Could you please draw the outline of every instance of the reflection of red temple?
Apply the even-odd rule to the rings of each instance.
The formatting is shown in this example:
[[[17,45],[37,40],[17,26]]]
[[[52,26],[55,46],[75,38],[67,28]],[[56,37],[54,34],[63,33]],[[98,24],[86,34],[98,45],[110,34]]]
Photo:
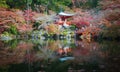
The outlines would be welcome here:
[[[60,18],[61,19],[57,22],[59,25],[68,26],[72,23],[68,21],[67,20],[67,19],[72,17],[74,14],[69,14],[62,12],[61,12],[58,14]]]
[[[70,51],[71,53],[71,48],[67,47],[65,48],[59,48],[57,51],[60,55],[69,53]]]

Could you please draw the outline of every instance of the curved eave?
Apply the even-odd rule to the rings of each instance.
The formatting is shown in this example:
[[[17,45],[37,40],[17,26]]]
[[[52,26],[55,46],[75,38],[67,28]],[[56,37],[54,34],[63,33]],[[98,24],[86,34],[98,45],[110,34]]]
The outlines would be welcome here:
[[[69,14],[62,12],[60,12],[59,15],[62,16],[69,16],[70,17],[76,15],[74,14]]]

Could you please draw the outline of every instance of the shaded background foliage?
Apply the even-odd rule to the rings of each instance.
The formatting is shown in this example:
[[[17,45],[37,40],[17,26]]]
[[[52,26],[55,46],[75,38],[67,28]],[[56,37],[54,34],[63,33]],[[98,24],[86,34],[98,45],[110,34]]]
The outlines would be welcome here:
[[[28,6],[29,6],[34,10],[38,11],[38,8],[40,13],[44,7],[44,9],[45,11],[50,10],[56,11],[57,12],[61,10],[62,8],[63,10],[68,7],[70,8],[74,7],[83,8],[89,8],[87,9],[92,8],[94,8],[98,6],[98,4],[99,0],[18,0],[20,1],[16,0],[4,0],[0,2],[0,4],[4,5],[5,6],[9,6],[7,7],[13,8],[26,9],[27,7]]]
[[[10,8],[13,8],[26,9],[28,5],[29,6],[34,10],[38,10],[37,9],[43,10],[40,8],[45,8],[46,11],[49,10],[57,11],[61,8],[59,7],[63,7],[63,8],[70,5],[71,4],[71,0],[18,0],[20,1],[16,0],[5,0],[6,2],[5,3],[9,5]]]
[[[6,5],[6,0],[0,0],[0,7],[8,7],[7,3]]]

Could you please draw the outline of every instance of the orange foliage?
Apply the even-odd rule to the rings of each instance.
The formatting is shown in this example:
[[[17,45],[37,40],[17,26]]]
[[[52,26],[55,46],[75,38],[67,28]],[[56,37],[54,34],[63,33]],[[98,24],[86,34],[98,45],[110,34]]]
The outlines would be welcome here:
[[[111,24],[108,20],[104,19],[100,21],[99,24],[101,25],[102,24],[106,26],[106,27],[110,27],[111,25]]]
[[[97,27],[94,26],[90,27],[90,26],[83,29],[79,29],[77,32],[78,34],[81,33],[82,35],[86,35],[91,34],[92,36],[93,37],[98,35],[101,29]]]
[[[32,26],[30,25],[26,25],[25,20],[23,14],[23,12],[19,10],[10,10],[2,8],[0,8],[0,33],[4,32],[7,28],[9,28],[10,25],[15,25],[17,27],[18,31],[23,32],[32,30]]]
[[[71,21],[67,21],[66,24],[71,25],[73,23]]]
[[[51,24],[45,27],[49,34],[50,33],[59,34],[59,29],[57,24]]]
[[[0,33],[4,32],[6,29],[6,25],[9,26],[7,25],[13,23],[14,25],[13,21],[14,22],[13,18],[14,19],[16,15],[12,12],[10,11],[6,11],[6,9],[1,9],[0,7]],[[3,11],[2,12],[2,10],[3,10]]]
[[[22,33],[27,31],[31,31],[33,29],[32,26],[33,25],[23,24],[19,24],[21,25],[17,26],[18,31]]]
[[[0,24],[8,24],[6,23],[10,22],[14,24],[17,23],[21,22],[19,23],[26,21],[22,18],[23,17],[17,14],[16,13],[16,12],[8,10],[6,11],[0,11],[0,17],[1,21],[0,19]]]

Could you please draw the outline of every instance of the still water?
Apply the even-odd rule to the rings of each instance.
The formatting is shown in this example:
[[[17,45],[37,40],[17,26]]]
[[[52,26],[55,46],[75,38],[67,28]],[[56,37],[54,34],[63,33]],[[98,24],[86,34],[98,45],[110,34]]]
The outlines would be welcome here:
[[[70,39],[72,40],[38,40],[40,39],[19,40],[15,39],[17,40],[5,41],[0,41],[0,72],[120,72],[120,68],[119,70],[120,64],[120,42],[112,41],[108,41],[94,42],[96,41],[90,42],[85,41]]]

